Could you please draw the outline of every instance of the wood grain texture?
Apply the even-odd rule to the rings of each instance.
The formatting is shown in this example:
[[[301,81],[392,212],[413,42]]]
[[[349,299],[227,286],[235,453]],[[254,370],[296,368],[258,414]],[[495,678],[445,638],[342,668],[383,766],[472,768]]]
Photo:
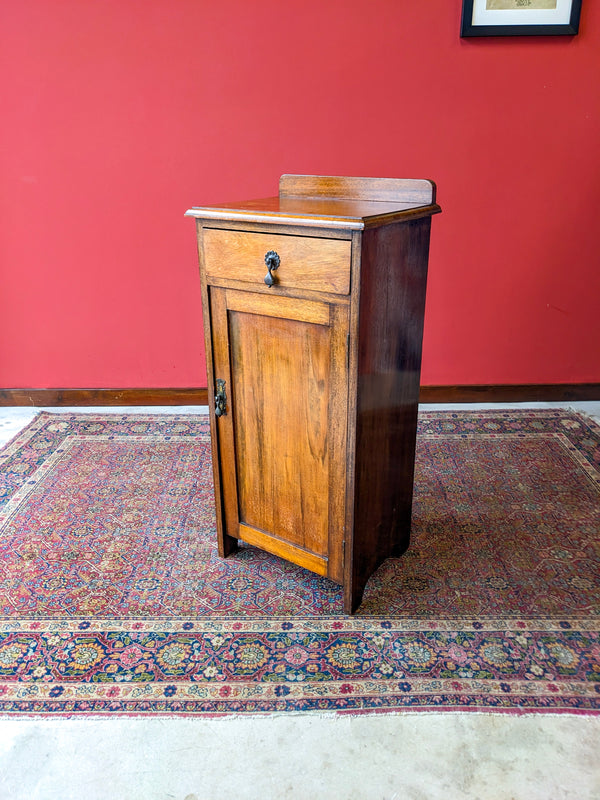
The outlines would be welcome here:
[[[308,551],[302,549],[287,542],[278,539],[271,534],[263,532],[242,524],[239,529],[240,537],[243,541],[305,568],[322,576],[326,576],[328,571],[328,562],[326,557],[320,557]]]
[[[216,496],[218,522],[217,527],[217,539],[219,556],[225,557],[237,550],[239,519],[237,499],[237,478],[235,466],[236,461],[233,437],[233,427],[231,409],[231,388],[232,382],[229,355],[228,320],[225,290],[210,287],[208,296],[209,302],[210,336],[212,372],[212,396],[216,396],[216,379],[224,380],[226,399],[225,415],[217,418],[211,406],[211,436],[213,465],[215,469],[215,482],[218,489]]]
[[[328,493],[322,489],[328,484],[329,465],[327,441],[327,417],[329,374],[329,339],[327,326],[237,312],[230,315],[229,331],[234,379],[233,387],[240,521],[257,529],[270,532],[278,538],[322,556],[327,554],[328,530]]]
[[[52,407],[79,406],[83,407],[98,406],[206,406],[208,401],[207,388],[148,388],[12,388],[0,389],[0,407]]]
[[[198,217],[197,222],[207,229],[245,231],[253,233],[280,234],[291,236],[305,236],[317,238],[352,239],[353,231],[320,225],[309,226],[287,222],[275,221],[255,221],[228,216],[221,219],[213,219],[202,221]],[[272,202],[278,207],[282,201],[278,198],[271,198]],[[197,209],[199,213],[204,209]]]
[[[251,223],[283,225],[292,225],[299,228],[320,228],[327,227],[342,234],[376,225],[390,224],[401,218],[416,217],[438,213],[441,209],[435,204],[423,204],[419,198],[411,199],[408,191],[408,199],[400,199],[388,202],[371,200],[318,197],[273,197],[239,203],[197,207],[188,210],[185,215],[200,219],[220,229],[224,223],[231,222],[245,226]]]
[[[225,553],[229,543],[242,539],[344,584],[344,610],[350,614],[359,606],[367,579],[385,558],[402,553],[409,541],[424,302],[431,214],[439,213],[432,182],[297,176],[282,176],[279,198],[191,210],[201,232],[209,306],[214,377],[226,382],[227,412],[215,422],[224,525],[218,552]],[[264,289],[264,253],[275,249],[282,259],[273,288]]]
[[[327,573],[334,580],[342,581],[342,549],[344,514],[344,494],[334,489],[345,474],[345,440],[347,307],[211,287],[211,312],[215,377],[227,381],[228,413],[217,424],[227,536],[249,540],[249,529],[255,542],[271,534],[281,555],[282,542],[293,548],[295,562],[310,569],[313,556],[327,564]]]
[[[247,293],[229,289],[226,291],[228,309],[234,311],[247,311],[252,307],[252,313],[263,316],[283,318],[293,320],[300,320],[320,325],[329,325],[330,313],[329,305],[311,300],[282,296],[277,293],[259,294],[251,293],[251,306],[249,304]]]
[[[236,232],[208,229],[204,233],[204,251],[208,278],[225,277],[263,286],[267,268],[265,262],[265,254],[270,251],[276,251],[280,258],[280,264],[273,274],[276,286],[288,287],[346,294],[349,292],[350,269],[350,242],[346,240],[329,239],[260,233]]]
[[[219,554],[224,558],[237,550],[237,539],[228,536],[225,529],[225,512],[218,444],[217,420],[214,413],[215,389],[214,367],[212,337],[211,306],[203,247],[203,237],[202,222],[197,222],[196,228],[201,290],[202,308],[202,322],[205,346],[207,377],[207,384],[210,389],[210,396],[209,418],[211,434],[211,453],[216,511],[217,542]]]
[[[250,285],[242,282],[231,279],[211,278],[211,285],[213,286],[238,290],[242,288],[246,288],[257,294],[262,294],[266,296],[271,296],[297,298],[300,293],[298,289],[279,286],[270,288],[265,285],[254,284]],[[350,300],[349,295],[336,295],[330,292],[319,292],[307,289],[303,289],[301,293],[306,300],[315,300],[328,303],[335,303],[341,305],[349,305]]]
[[[327,574],[330,579],[341,584],[344,580],[344,549],[346,533],[347,511],[346,496],[348,461],[348,427],[347,408],[349,392],[349,343],[350,337],[349,316],[349,308],[338,303],[330,306],[331,316],[330,349],[330,370],[328,392],[327,436],[330,455],[330,468],[328,478],[329,519],[328,548],[329,565]]]
[[[193,388],[111,388],[99,389],[79,388],[59,389],[37,388],[12,388],[0,389],[0,407],[29,407],[144,406],[205,406],[212,400],[206,387]],[[595,383],[562,384],[520,384],[498,385],[477,384],[467,385],[425,385],[420,387],[419,402],[424,404],[441,403],[559,402],[575,402],[600,401],[600,383]],[[334,297],[323,297],[324,300],[334,301]]]
[[[482,403],[523,402],[571,402],[600,401],[600,383],[583,383],[581,384],[523,384],[501,385],[428,385],[420,387],[420,402],[425,404],[434,403]]]
[[[399,555],[409,546],[416,434],[430,219],[415,221],[363,232],[360,271],[360,306],[356,346],[357,350],[356,438],[353,531],[347,559],[344,584],[346,609],[349,614],[359,606],[367,579],[386,557]]]
[[[399,202],[415,205],[429,205],[435,202],[436,188],[433,181],[420,179],[369,178],[334,176],[295,175],[286,174],[281,176],[279,184],[279,197],[320,197],[332,199],[373,201],[390,203]]]

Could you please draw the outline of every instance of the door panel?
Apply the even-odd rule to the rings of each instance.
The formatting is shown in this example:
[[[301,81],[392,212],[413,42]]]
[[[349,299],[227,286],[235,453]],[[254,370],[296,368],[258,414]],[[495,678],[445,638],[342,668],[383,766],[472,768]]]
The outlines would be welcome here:
[[[258,295],[213,288],[211,308],[215,341],[215,379],[225,375],[229,386],[227,415],[218,419],[221,470],[230,474],[223,482],[227,535],[243,539],[336,580],[342,580],[341,549],[344,519],[344,492],[330,490],[332,486],[345,486],[345,467],[347,372],[345,353],[348,310],[324,303]]]

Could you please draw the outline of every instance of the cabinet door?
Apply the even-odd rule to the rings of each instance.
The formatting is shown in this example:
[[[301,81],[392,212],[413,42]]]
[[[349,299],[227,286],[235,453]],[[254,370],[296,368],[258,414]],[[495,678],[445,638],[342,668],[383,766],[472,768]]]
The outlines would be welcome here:
[[[348,373],[347,360],[348,306],[211,287],[211,321],[215,380],[225,381],[226,413],[217,419],[218,445],[224,513],[223,535],[245,541],[341,583],[343,579],[343,547],[345,512]]]

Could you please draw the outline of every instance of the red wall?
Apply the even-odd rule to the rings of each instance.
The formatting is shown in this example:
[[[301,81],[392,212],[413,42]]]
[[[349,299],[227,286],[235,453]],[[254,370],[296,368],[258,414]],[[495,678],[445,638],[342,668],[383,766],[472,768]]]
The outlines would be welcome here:
[[[0,387],[180,387],[205,385],[194,225],[182,215],[190,205],[274,194],[282,172],[434,178],[444,213],[433,220],[422,383],[426,384],[600,382],[600,268],[596,218],[600,197],[600,3],[584,0],[580,36],[564,37],[460,40],[460,0],[373,0],[369,3],[347,0],[87,0],[0,0],[0,96]]]

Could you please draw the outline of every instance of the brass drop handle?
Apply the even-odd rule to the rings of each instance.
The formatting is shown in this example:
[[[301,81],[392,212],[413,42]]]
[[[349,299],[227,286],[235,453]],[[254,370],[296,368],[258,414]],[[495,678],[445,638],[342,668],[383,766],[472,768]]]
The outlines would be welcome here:
[[[268,272],[264,279],[265,284],[269,287],[273,286],[275,282],[275,278],[271,272],[277,270],[280,264],[280,258],[277,252],[273,251],[268,251],[266,254],[264,259],[268,269]]]
[[[217,389],[215,397],[215,416],[220,417],[226,414],[226,402],[227,402],[225,390],[225,381],[217,378],[216,385]]]

